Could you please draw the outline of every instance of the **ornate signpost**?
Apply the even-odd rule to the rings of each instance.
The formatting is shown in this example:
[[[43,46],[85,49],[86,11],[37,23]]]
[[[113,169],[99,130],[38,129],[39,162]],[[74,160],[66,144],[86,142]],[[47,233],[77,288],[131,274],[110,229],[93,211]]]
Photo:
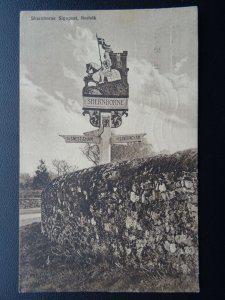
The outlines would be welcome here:
[[[92,62],[86,64],[86,71],[87,75],[84,78],[85,85],[82,92],[83,98],[83,115],[89,115],[91,125],[100,129],[84,133],[84,135],[59,135],[64,138],[66,143],[94,143],[99,145],[100,153],[100,164],[111,162],[111,144],[119,143],[142,142],[144,134],[114,135],[111,134],[111,128],[117,128],[121,126],[123,115],[128,116],[128,109],[129,87],[127,76],[128,78],[127,58],[128,52],[116,53],[113,52],[110,45],[106,44],[104,39],[100,38],[96,35],[99,53],[100,65]],[[103,60],[101,54],[101,48],[104,51]]]

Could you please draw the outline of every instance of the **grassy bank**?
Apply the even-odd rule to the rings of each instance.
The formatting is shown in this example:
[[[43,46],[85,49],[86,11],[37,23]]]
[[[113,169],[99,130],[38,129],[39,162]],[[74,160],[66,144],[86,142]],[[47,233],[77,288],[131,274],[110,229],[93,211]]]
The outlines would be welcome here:
[[[196,290],[196,279],[188,276],[175,278],[166,276],[166,275],[146,270],[141,270],[127,269],[120,266],[110,266],[106,260],[100,259],[91,263],[84,258],[78,255],[73,257],[68,256],[66,249],[61,249],[55,244],[51,244],[41,233],[41,227],[40,223],[34,223],[20,228],[20,292],[26,292],[49,291],[56,291],[60,292],[65,291],[123,291],[137,292],[140,291],[145,292],[156,291],[160,292],[165,291],[175,291],[179,292],[184,291]]]

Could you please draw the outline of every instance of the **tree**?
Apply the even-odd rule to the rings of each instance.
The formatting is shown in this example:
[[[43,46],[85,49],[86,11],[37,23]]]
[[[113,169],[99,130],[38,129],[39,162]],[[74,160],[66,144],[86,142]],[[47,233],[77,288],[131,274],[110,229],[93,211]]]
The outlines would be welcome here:
[[[36,189],[41,189],[45,187],[50,181],[49,173],[45,164],[44,160],[41,159],[36,171],[35,170],[35,175],[33,179],[33,188]]]
[[[57,176],[64,175],[74,171],[78,169],[78,167],[76,166],[72,166],[64,160],[62,160],[54,159],[52,162],[53,167],[56,172]]]
[[[93,144],[93,145],[88,143],[82,148],[80,148],[80,149],[86,158],[90,161],[96,165],[98,165],[100,157],[100,153],[99,148],[97,144]]]
[[[140,158],[152,156],[154,155],[153,149],[152,145],[148,143],[144,140],[143,142],[135,142],[124,144],[113,144],[111,147],[111,161],[114,162],[126,160],[130,160],[136,158]],[[82,152],[88,160],[92,162],[96,165],[98,165],[99,161],[100,153],[99,148],[97,144],[85,144],[84,148],[80,148]]]
[[[20,175],[20,188],[24,189],[28,189],[32,188],[32,186],[33,178],[27,173],[23,173],[21,174]]]

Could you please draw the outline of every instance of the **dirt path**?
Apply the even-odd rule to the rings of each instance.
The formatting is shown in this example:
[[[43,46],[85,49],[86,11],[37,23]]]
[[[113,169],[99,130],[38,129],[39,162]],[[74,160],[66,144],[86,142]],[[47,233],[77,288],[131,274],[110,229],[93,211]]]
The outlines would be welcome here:
[[[31,208],[29,209],[20,209],[20,221],[19,225],[20,227],[23,226],[34,223],[35,222],[40,222],[41,220],[41,208]]]

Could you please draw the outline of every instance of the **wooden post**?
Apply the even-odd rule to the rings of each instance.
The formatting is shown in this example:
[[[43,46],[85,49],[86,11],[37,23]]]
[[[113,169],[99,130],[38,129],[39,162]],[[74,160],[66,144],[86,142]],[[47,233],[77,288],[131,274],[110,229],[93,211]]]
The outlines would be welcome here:
[[[99,164],[101,164],[110,163],[111,161],[111,113],[103,113],[102,111],[101,116],[101,125],[102,125],[104,130],[102,134],[101,135],[100,147],[100,160]]]

